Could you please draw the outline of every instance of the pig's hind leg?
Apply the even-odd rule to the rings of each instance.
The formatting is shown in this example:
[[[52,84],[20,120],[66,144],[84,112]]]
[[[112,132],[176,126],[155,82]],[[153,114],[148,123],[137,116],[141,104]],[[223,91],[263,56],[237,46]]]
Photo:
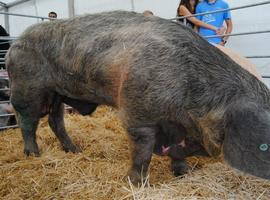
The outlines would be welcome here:
[[[169,150],[168,155],[171,159],[171,169],[174,175],[176,176],[180,176],[186,174],[189,170],[190,168],[188,164],[186,163],[185,158],[189,155],[189,151],[187,151],[187,149],[179,144],[175,144],[171,145]]]
[[[24,152],[27,156],[32,155],[39,156],[39,151],[38,146],[36,142],[36,132],[40,117],[42,116],[42,100],[41,95],[37,93],[34,89],[29,92],[24,92],[26,91],[21,88],[17,90],[13,88],[11,95],[11,102],[15,110],[19,126],[20,126],[22,134],[24,141]]]
[[[67,133],[65,128],[64,121],[64,104],[62,103],[62,99],[60,96],[56,95],[50,109],[48,121],[49,121],[49,125],[59,140],[65,152],[71,152],[75,153],[77,152],[81,152],[81,149],[75,145],[73,143]]]
[[[133,161],[131,169],[128,175],[133,183],[140,183],[142,179],[146,176],[151,159],[155,143],[155,135],[157,130],[155,126],[143,126],[139,127],[133,127],[128,129],[129,134],[131,137],[131,139],[134,143],[134,148],[132,157],[132,161]]]
[[[198,156],[196,155],[205,156],[209,156],[201,144],[198,142],[189,138],[185,140],[185,145],[184,147],[178,144],[175,144],[171,146],[169,153],[169,157],[171,157],[171,169],[175,176],[180,176],[186,173],[191,169],[187,163],[186,164],[185,158],[191,156]]]
[[[173,159],[171,161],[171,169],[175,177],[176,176],[180,176],[185,174],[191,169],[189,165],[187,164],[185,160],[181,160]]]

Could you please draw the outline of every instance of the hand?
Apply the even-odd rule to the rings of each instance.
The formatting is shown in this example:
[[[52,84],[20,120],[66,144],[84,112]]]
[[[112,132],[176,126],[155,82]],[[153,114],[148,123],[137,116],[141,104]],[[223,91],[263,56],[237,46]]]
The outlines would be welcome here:
[[[222,28],[218,28],[216,31],[216,34],[219,35],[223,35],[225,32],[226,28],[224,27],[220,27]]]
[[[219,44],[219,45],[224,46],[225,46],[225,42],[223,41],[222,40]]]

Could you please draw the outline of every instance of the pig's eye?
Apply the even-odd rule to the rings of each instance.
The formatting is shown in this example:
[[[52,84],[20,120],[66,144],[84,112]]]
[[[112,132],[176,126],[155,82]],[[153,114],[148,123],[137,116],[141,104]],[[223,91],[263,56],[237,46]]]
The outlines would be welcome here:
[[[267,151],[269,149],[269,145],[267,144],[261,144],[259,147],[260,150],[263,151]]]

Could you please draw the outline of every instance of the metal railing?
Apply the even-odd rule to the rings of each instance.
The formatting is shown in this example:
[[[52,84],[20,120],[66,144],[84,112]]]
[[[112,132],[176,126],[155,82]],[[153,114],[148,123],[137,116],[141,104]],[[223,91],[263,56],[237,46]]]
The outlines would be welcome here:
[[[16,124],[17,125],[4,126],[0,127],[0,130],[3,130],[12,128],[16,128],[20,127]]]
[[[11,41],[17,39],[17,37],[4,36],[0,36],[0,40],[10,40]],[[0,52],[3,51],[3,50],[0,50]],[[6,50],[4,50],[4,51],[5,51]]]
[[[260,59],[263,58],[261,59],[270,58],[270,56],[266,56],[268,55],[264,56],[246,56],[246,58],[253,59]]]
[[[32,18],[44,20],[45,19],[51,20],[49,19],[55,20],[55,18],[44,17],[42,16],[28,15],[16,13],[4,12],[0,11],[0,14],[7,15],[15,16],[24,17]]]
[[[11,119],[9,118],[16,115],[14,113],[10,113],[6,112],[5,114],[0,114],[0,118],[6,118],[7,122]],[[7,81],[8,79],[8,77],[4,70],[2,70],[1,69],[0,74],[1,72],[0,79]],[[9,128],[15,128],[19,126],[17,125],[6,125],[8,124],[5,125],[0,127],[0,130],[3,130]],[[10,101],[8,100],[4,100],[6,101],[0,101],[0,102],[1,105],[6,104],[1,108],[4,109],[5,107],[10,105]],[[0,92],[7,92],[11,89],[9,88],[0,88]],[[0,58],[0,61],[4,61],[4,59],[2,58]],[[4,62],[0,62],[0,64],[4,64]],[[4,53],[6,53],[6,49],[5,51]],[[3,50],[1,51],[3,52]]]
[[[239,36],[246,35],[261,34],[270,33],[270,30],[265,30],[261,31],[254,31],[239,33],[226,34],[220,35],[215,35],[207,36],[203,37],[207,39],[208,38],[224,37],[229,36]]]

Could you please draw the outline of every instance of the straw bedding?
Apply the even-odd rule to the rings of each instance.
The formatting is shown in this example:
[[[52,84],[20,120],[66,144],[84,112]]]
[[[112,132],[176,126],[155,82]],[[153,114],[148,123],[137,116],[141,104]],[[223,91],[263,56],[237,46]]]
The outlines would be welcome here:
[[[116,111],[106,107],[101,107],[90,117],[83,117],[76,114],[68,114],[65,118],[66,126],[73,141],[83,149],[83,153],[78,154],[66,153],[61,150],[59,143],[51,131],[48,126],[47,119],[42,119],[37,132],[37,139],[41,152],[41,157],[36,158],[24,156],[22,152],[23,148],[23,142],[19,129],[8,130],[4,132],[0,133],[0,199],[134,199],[138,200],[155,199],[270,199],[270,181],[260,179],[249,176],[244,176],[232,170],[220,161],[209,158],[201,158],[197,157],[189,158],[188,160],[193,169],[190,173],[180,178],[173,177],[170,171],[169,158],[154,156],[151,163],[149,179],[139,187],[134,186],[125,178],[130,162],[130,148],[127,135],[121,126],[121,122],[117,118]]]

